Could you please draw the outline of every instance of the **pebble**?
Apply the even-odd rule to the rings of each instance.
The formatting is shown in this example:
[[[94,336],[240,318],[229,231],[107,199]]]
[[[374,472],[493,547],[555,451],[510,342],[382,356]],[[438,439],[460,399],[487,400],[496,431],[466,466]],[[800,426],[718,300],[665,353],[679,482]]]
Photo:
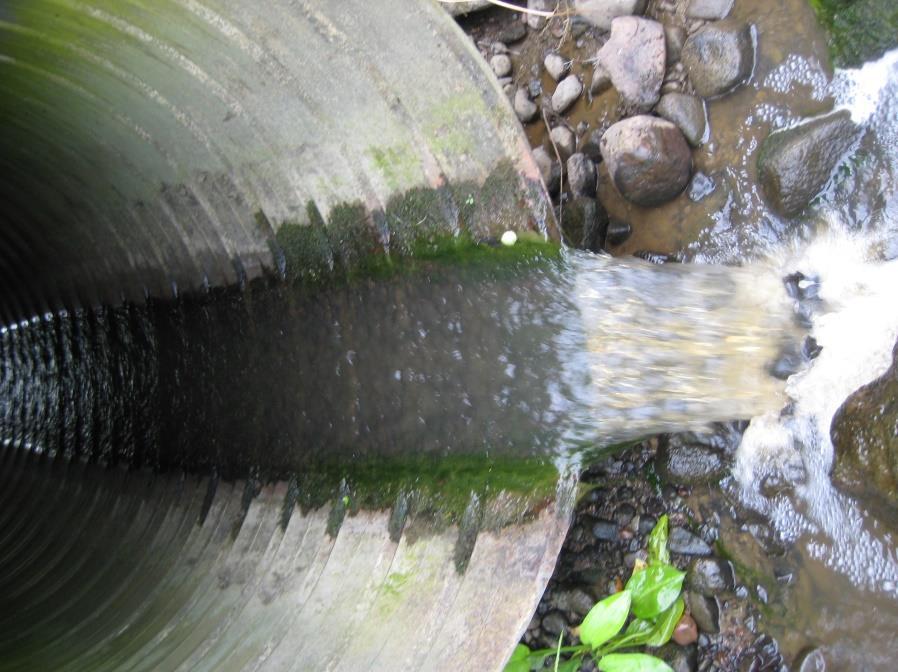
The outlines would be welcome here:
[[[576,196],[585,196],[592,197],[596,195],[596,184],[597,176],[595,164],[583,153],[574,153],[567,159],[567,174],[571,192]]]
[[[700,201],[712,193],[716,187],[714,180],[702,172],[696,172],[691,180],[688,191],[688,196],[691,201],[696,202]]]
[[[608,226],[606,234],[606,242],[610,245],[615,246],[623,244],[630,236],[632,232],[631,225],[627,222],[612,220]]]
[[[570,64],[561,55],[554,53],[549,53],[544,60],[544,65],[549,75],[557,82],[561,80],[568,72]]]
[[[621,16],[641,14],[646,10],[647,0],[575,0],[574,11],[580,16],[602,30],[607,31],[612,29],[613,20]]]
[[[560,168],[554,157],[549,155],[545,148],[540,146],[532,150],[532,154],[536,164],[540,171],[544,183],[550,194],[558,191],[560,184],[560,177],[561,173]]]
[[[686,16],[693,19],[712,20],[720,20],[725,18],[730,12],[734,4],[734,0],[690,0],[686,10]]]
[[[518,89],[515,94],[513,105],[516,114],[520,121],[524,123],[528,123],[534,120],[538,112],[538,106],[529,98],[527,90],[523,89]]]
[[[706,596],[694,591],[688,591],[686,594],[686,599],[691,614],[700,630],[705,633],[711,634],[715,634],[719,632],[720,609],[715,598]]]
[[[576,138],[573,132],[565,126],[561,125],[552,129],[550,133],[550,137],[561,157],[562,161],[566,161],[575,152],[576,146]]]
[[[600,145],[602,136],[604,132],[601,128],[597,130],[594,130],[587,135],[581,144],[580,151],[584,153],[590,160],[597,163],[601,161],[601,154]]]
[[[554,610],[548,613],[542,618],[541,625],[544,631],[557,637],[558,634],[567,629],[567,622],[563,615],[560,611]]]
[[[514,20],[501,30],[497,36],[500,41],[506,43],[513,43],[522,40],[527,35],[526,26],[523,21],[518,20]]]
[[[595,523],[592,528],[593,534],[597,539],[604,541],[616,541],[618,538],[618,525],[613,522],[600,520]]]
[[[578,99],[582,92],[583,87],[581,82],[576,75],[569,75],[559,83],[554,92],[551,99],[553,111],[559,114],[565,112]]]
[[[676,625],[671,639],[678,644],[684,646],[695,643],[698,638],[698,629],[695,621],[690,614],[684,613],[677,625]]]
[[[509,76],[512,71],[512,62],[508,55],[504,54],[497,54],[490,59],[490,65],[496,76],[500,78]]]
[[[792,668],[798,672],[826,672],[827,668],[826,661],[822,651],[815,648],[810,650],[802,651],[796,659],[795,663]]]
[[[712,596],[734,588],[734,578],[732,569],[729,562],[715,558],[701,558],[693,561],[689,566],[685,583],[691,590],[706,596]]]
[[[704,137],[706,129],[706,120],[704,104],[700,98],[682,93],[667,93],[661,97],[655,109],[656,114],[678,126],[691,146],[698,147],[701,143]]]
[[[687,38],[686,30],[681,26],[665,24],[664,30],[666,53],[666,63],[670,65],[677,63],[680,59],[682,48]]]
[[[711,548],[702,539],[681,527],[675,527],[670,531],[668,545],[671,552],[687,555],[711,555]]]

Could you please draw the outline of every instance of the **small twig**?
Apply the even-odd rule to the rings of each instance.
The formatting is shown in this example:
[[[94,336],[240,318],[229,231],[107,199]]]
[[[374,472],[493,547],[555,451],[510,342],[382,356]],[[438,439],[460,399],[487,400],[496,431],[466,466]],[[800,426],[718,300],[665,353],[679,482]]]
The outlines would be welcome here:
[[[512,4],[503,0],[486,0],[491,4],[519,12],[543,17],[550,18],[556,15],[556,11],[551,11],[535,10]],[[448,4],[460,4],[469,2],[472,0],[438,0],[441,2]]]
[[[552,145],[559,163],[559,226],[562,226],[563,220],[563,212],[564,168],[558,148],[551,134],[551,129],[544,107],[542,110],[542,116],[547,130],[549,134],[549,140]]]

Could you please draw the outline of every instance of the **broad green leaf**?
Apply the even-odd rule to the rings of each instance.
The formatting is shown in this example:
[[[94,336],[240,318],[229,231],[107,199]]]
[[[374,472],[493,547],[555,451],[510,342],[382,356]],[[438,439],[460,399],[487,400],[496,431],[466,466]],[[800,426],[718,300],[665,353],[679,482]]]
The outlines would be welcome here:
[[[528,658],[531,652],[529,648],[523,644],[518,644],[515,648],[509,660],[504,668],[503,672],[530,672],[531,668],[530,660]]]
[[[625,588],[632,593],[632,613],[639,618],[646,619],[653,618],[671,606],[680,594],[685,573],[669,565],[654,565],[632,575]]]
[[[652,621],[639,618],[636,618],[630,623],[625,631],[627,635],[631,635],[639,633],[642,634],[646,634],[652,631],[655,625]]]
[[[598,665],[600,672],[673,672],[672,668],[661,659],[645,654],[640,654],[633,653],[629,654],[609,654],[601,658]]]
[[[510,657],[510,661],[524,660],[532,653],[528,646],[519,643],[515,648]]]
[[[574,658],[560,664],[558,667],[558,672],[578,672],[582,661],[578,658]]]
[[[658,617],[654,627],[650,636],[644,643],[648,646],[653,647],[660,647],[669,641],[685,609],[685,604],[683,598],[679,596],[674,603]]]
[[[648,561],[650,565],[666,564],[670,564],[670,558],[667,545],[668,541],[668,516],[665,514],[660,517],[649,536],[648,543]]]
[[[592,607],[580,626],[580,638],[583,643],[595,648],[603,644],[619,632],[626,620],[631,606],[631,593],[627,589],[607,597]]]

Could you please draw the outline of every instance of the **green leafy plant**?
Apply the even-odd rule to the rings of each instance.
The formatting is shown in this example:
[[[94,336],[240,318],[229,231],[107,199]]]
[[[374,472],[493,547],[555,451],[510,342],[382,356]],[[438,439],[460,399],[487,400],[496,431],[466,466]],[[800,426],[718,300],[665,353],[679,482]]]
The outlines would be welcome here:
[[[660,647],[669,641],[684,612],[685,605],[681,593],[685,573],[670,564],[670,557],[667,546],[669,518],[665,515],[659,519],[648,540],[648,563],[638,561],[631,576],[623,590],[605,598],[593,606],[578,628],[580,644],[563,647],[561,634],[556,648],[533,650],[522,644],[517,645],[503,672],[526,672],[542,669],[549,658],[554,658],[553,672],[577,672],[584,656],[592,656],[601,672],[673,672],[663,660],[649,654],[629,651],[641,647]]]

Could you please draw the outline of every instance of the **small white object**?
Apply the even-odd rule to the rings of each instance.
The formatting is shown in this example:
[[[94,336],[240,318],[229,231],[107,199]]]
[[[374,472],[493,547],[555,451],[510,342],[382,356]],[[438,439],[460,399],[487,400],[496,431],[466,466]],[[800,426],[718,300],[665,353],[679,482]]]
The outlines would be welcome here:
[[[501,239],[501,243],[507,246],[511,246],[515,244],[517,240],[517,236],[514,231],[508,230],[502,234]]]

